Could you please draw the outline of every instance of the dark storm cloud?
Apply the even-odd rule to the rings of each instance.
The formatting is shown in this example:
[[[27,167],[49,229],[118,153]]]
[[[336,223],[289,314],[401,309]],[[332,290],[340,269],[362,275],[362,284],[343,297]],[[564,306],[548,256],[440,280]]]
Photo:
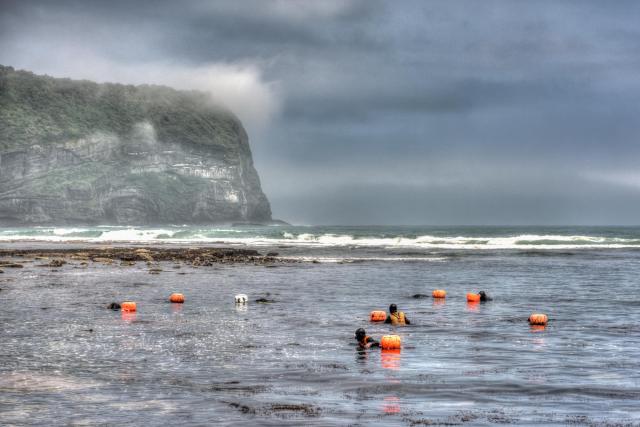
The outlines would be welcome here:
[[[301,52],[320,49],[353,48],[375,49],[379,46],[376,37],[369,38],[363,25],[373,16],[375,1],[325,2],[326,6],[304,2],[274,2],[251,0],[240,2],[221,2],[199,1],[181,2],[142,0],[138,1],[10,1],[2,0],[2,24],[8,34],[11,28],[19,32],[20,28],[30,31],[46,29],[64,36],[81,30],[81,37],[100,43],[93,46],[96,50],[109,49],[115,46],[125,54],[130,51],[125,44],[141,40],[149,44],[146,53],[149,57],[162,56],[173,60],[198,63],[214,60],[252,59],[263,54],[266,59],[285,51],[297,50]],[[37,26],[24,28],[25,21]],[[103,38],[109,32],[111,37]]]
[[[567,223],[629,223],[640,215],[640,151],[639,82],[640,52],[640,2],[542,1],[404,1],[237,1],[233,2],[105,1],[0,1],[0,62],[44,73],[108,80],[163,82],[181,87],[202,87],[229,104],[244,120],[251,133],[256,164],[276,216],[300,222],[331,223]]]
[[[313,94],[298,93],[289,97],[284,113],[288,118],[299,119],[337,121],[364,119],[375,114],[386,114],[396,112],[406,114],[467,113],[473,110],[489,108],[528,106],[554,103],[562,100],[565,96],[585,98],[595,98],[598,94],[591,93],[587,83],[571,81],[569,86],[566,81],[550,79],[544,81],[536,80],[506,81],[485,80],[469,77],[446,82],[441,82],[437,85],[430,81],[424,82],[395,82],[391,79],[381,86],[373,87],[352,87],[351,91],[336,91],[336,93],[323,93]],[[309,102],[310,96],[314,96],[313,102]]]

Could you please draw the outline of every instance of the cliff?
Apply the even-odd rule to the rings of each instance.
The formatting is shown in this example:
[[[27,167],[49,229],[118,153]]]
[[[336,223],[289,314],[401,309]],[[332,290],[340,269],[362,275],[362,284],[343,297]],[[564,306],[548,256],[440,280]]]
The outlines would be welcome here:
[[[261,189],[258,175],[254,167],[246,132],[237,118],[230,112],[213,105],[209,97],[203,93],[178,91],[166,87],[105,84],[48,77],[0,66],[0,225],[71,224],[166,224],[238,222],[265,222],[271,220],[270,204]]]

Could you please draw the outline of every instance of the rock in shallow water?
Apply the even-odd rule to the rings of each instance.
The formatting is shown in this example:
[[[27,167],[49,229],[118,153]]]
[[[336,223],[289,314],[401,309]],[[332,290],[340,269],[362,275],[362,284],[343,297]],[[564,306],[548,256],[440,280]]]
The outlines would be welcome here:
[[[10,261],[0,261],[0,267],[5,268],[24,268],[24,265],[19,263],[17,263]]]

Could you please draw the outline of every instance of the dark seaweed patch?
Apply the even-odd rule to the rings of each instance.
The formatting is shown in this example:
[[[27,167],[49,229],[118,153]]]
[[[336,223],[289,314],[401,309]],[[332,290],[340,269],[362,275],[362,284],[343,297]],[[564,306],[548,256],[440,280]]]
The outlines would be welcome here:
[[[269,409],[272,413],[277,414],[284,412],[290,412],[299,413],[304,415],[308,417],[317,417],[320,413],[320,409],[311,405],[305,404],[272,404]]]
[[[151,284],[150,283],[140,282],[133,282],[130,286],[136,287],[145,286],[151,286]]]
[[[61,287],[67,285],[64,283],[48,283],[40,285],[39,284],[38,288],[43,288],[48,289]]]
[[[230,381],[232,382],[219,383],[213,384],[202,389],[202,391],[217,392],[230,392],[239,393],[245,395],[253,395],[265,392],[269,390],[269,387],[262,385],[244,385],[237,381]]]
[[[442,419],[431,419],[429,418],[413,419],[406,417],[402,420],[406,422],[411,426],[418,426],[422,425],[431,426],[453,426],[460,425],[477,420],[480,416],[475,413],[465,411]]]
[[[235,409],[236,409],[245,414],[255,414],[256,410],[252,408],[249,407],[249,406],[234,402],[223,402]]]
[[[244,414],[268,416],[276,416],[280,418],[289,418],[293,416],[318,417],[320,414],[320,408],[311,405],[305,404],[276,403],[265,406],[254,408],[242,403],[234,402],[223,402]]]

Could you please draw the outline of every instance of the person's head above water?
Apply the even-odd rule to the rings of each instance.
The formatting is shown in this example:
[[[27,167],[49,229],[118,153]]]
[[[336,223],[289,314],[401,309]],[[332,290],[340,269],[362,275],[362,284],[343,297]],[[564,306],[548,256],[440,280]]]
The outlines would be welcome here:
[[[358,341],[362,341],[365,337],[366,335],[366,331],[362,328],[358,328],[355,333],[355,336]]]
[[[481,291],[478,293],[480,296],[480,300],[483,301],[489,301],[493,299],[491,298],[487,295],[485,291]]]
[[[390,312],[385,321],[385,323],[389,323],[393,325],[406,325],[410,323],[403,311],[398,311],[397,305],[392,303],[389,307],[389,312]]]

